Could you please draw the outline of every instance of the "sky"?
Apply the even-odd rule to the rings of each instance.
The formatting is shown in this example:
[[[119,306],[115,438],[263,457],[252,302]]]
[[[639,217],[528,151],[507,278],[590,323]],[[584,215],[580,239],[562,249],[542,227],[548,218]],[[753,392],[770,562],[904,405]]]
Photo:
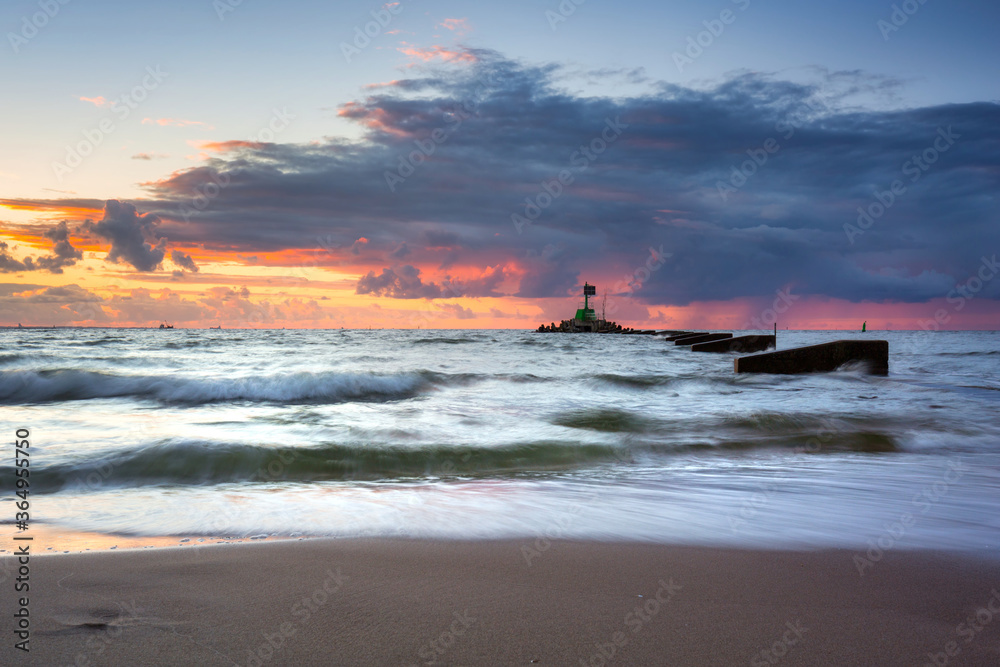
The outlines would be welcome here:
[[[598,286],[598,309],[624,326],[648,328],[858,329],[998,329],[1000,320],[1000,204],[1000,5],[986,0],[807,3],[784,0],[649,1],[513,0],[504,3],[203,0],[145,3],[104,0],[7,0],[0,9],[0,324],[209,327],[531,328],[573,316],[585,281]]]

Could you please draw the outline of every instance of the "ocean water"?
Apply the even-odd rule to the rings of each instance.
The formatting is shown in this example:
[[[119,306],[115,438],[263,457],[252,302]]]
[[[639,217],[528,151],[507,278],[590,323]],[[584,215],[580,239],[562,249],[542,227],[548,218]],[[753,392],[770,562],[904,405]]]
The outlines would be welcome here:
[[[15,513],[12,439],[18,427],[31,430],[32,521],[54,531],[87,531],[120,536],[398,536],[458,538],[516,537],[541,546],[547,537],[785,548],[925,548],[990,552],[1000,545],[1000,337],[996,332],[869,332],[863,336],[890,340],[890,375],[876,378],[854,371],[798,376],[734,375],[732,354],[698,354],[651,336],[537,334],[523,331],[405,331],[143,330],[0,330],[0,411],[8,445],[0,466],[0,521],[10,525]],[[842,332],[779,332],[779,349],[862,335]]]

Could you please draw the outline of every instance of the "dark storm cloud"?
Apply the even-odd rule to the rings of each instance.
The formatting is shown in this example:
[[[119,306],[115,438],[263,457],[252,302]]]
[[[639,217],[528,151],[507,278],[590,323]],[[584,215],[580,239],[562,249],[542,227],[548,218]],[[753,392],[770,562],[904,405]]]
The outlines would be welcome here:
[[[172,262],[176,265],[193,272],[198,272],[199,268],[190,255],[174,249],[171,253],[170,257]]]
[[[31,257],[27,257],[23,260],[18,260],[9,253],[9,245],[5,242],[0,241],[0,272],[10,273],[15,272],[32,271],[38,268]]]
[[[55,243],[50,256],[40,256],[36,259],[27,256],[22,260],[18,260],[10,254],[8,244],[0,241],[0,272],[16,272],[40,270],[45,270],[55,274],[63,274],[63,268],[74,265],[83,256],[81,251],[73,247],[69,240],[69,229],[66,221],[61,221],[54,226],[43,231],[42,235]]]
[[[124,261],[140,271],[153,271],[159,268],[165,256],[167,239],[157,238],[156,229],[159,224],[159,218],[152,213],[139,214],[134,205],[116,200],[108,200],[105,204],[103,217],[98,223],[88,222],[85,226],[85,230],[112,243],[106,260],[118,263]]]
[[[53,253],[50,257],[39,257],[37,261],[38,266],[53,273],[62,273],[63,267],[74,265],[76,261],[82,259],[82,252],[72,246],[69,240],[69,229],[66,221],[62,221],[43,234],[54,242]]]
[[[389,268],[382,269],[381,273],[377,275],[372,271],[359,279],[356,288],[356,294],[368,294],[402,299],[425,298],[431,299],[442,297],[441,287],[433,283],[427,284],[422,282],[420,275],[420,270],[410,265],[404,265],[395,269]]]
[[[152,186],[144,208],[176,222],[208,183],[223,183],[214,199],[182,224],[166,224],[174,241],[249,252],[318,247],[352,248],[361,235],[369,240],[366,250],[392,260],[406,255],[409,265],[367,273],[356,286],[359,293],[405,298],[442,296],[442,285],[423,279],[415,267],[515,264],[523,270],[519,296],[561,296],[593,267],[629,276],[660,246],[673,255],[641,285],[637,297],[655,303],[685,304],[693,301],[767,295],[788,284],[798,293],[861,300],[919,301],[941,296],[979,264],[979,255],[1000,250],[997,191],[1000,181],[1000,104],[976,103],[888,110],[858,105],[858,96],[886,98],[899,84],[857,72],[816,72],[813,84],[795,83],[760,74],[740,73],[707,88],[689,88],[662,83],[643,96],[616,98],[572,94],[560,88],[562,68],[529,66],[478,50],[475,64],[425,70],[422,75],[372,89],[369,97],[341,106],[341,115],[367,128],[364,141],[327,140],[305,144],[235,145],[198,168],[176,173]],[[106,234],[119,240],[112,252],[139,267],[158,264],[163,250],[140,243],[140,220],[133,212],[123,231]],[[869,209],[898,181],[906,189],[857,235],[844,225],[858,226],[858,208]],[[363,260],[343,252],[330,259],[346,265]],[[518,231],[510,216],[534,217]],[[561,171],[572,183],[558,183]]]
[[[488,267],[482,275],[476,278],[459,280],[447,276],[441,285],[431,282],[423,282],[420,269],[409,264],[393,268],[385,268],[377,275],[373,270],[361,277],[356,286],[356,293],[404,299],[423,298],[427,299],[446,298],[503,296],[497,290],[500,283],[504,282],[505,274],[502,267]]]

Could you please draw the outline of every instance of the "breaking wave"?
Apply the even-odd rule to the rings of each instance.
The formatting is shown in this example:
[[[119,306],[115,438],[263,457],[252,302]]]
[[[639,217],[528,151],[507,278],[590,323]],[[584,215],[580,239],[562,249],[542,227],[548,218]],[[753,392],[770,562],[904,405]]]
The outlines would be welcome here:
[[[224,378],[196,378],[173,375],[124,375],[78,370],[0,371],[0,404],[17,404],[127,397],[174,403],[194,404],[231,401],[303,403],[335,403],[349,401],[381,401],[405,399],[449,382],[467,382],[468,378],[423,372],[388,374],[322,372]]]
[[[415,447],[331,444],[311,447],[276,447],[236,443],[173,440],[130,448],[83,460],[49,465],[33,470],[32,488],[45,493],[74,488],[95,491],[100,489],[152,485],[205,485],[244,482],[374,481],[386,479],[495,475],[563,470],[628,458],[628,452],[616,446],[571,444],[552,441],[521,443],[500,447],[477,447],[435,446]],[[3,486],[15,479],[11,466],[2,466]]]

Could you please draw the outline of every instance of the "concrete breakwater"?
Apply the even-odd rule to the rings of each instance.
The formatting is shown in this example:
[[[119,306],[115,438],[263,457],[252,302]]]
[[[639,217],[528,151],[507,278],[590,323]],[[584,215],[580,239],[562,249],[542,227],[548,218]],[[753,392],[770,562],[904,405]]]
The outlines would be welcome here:
[[[869,374],[888,375],[888,340],[840,340],[827,343],[743,357],[734,359],[734,372],[739,373],[748,373],[795,374],[821,372],[830,372],[849,364],[857,364]]]
[[[776,334],[752,334],[735,337],[729,332],[702,332],[667,330],[636,330],[601,320],[582,321],[576,320],[564,320],[559,324],[542,325],[536,331],[562,333],[590,332],[607,334],[650,335],[662,337],[665,342],[673,342],[675,346],[687,346],[694,352],[715,353],[764,353],[734,358],[734,372],[740,373],[797,374],[834,371],[851,363],[872,374],[884,375],[888,374],[888,342],[883,340],[843,340],[804,347],[770,352],[765,351],[776,347]]]
[[[603,320],[587,320],[572,319],[563,320],[558,323],[542,324],[535,331],[539,333],[591,333],[672,336],[677,334],[686,335],[692,333],[673,330],[640,330],[628,327],[623,327],[615,322]]]
[[[764,351],[770,348],[776,347],[776,335],[750,335],[735,337],[730,337],[715,341],[692,344],[692,351],[721,353],[726,352],[738,352],[747,353]]]
[[[854,363],[873,374],[888,375],[888,342],[883,340],[841,340],[828,343],[761,354],[734,359],[734,372],[792,374],[833,371],[843,366]],[[600,318],[590,304],[591,297],[596,297],[597,287],[586,282],[583,287],[583,301],[574,318],[539,326],[536,331],[540,333],[583,333],[655,335],[677,346],[686,346],[696,352],[721,353],[731,352],[742,353],[763,352],[776,346],[777,324],[773,334],[734,336],[729,332],[720,332],[665,330],[637,330],[603,319],[604,308]]]
[[[538,327],[536,331],[540,333],[632,333],[634,330],[630,328],[624,328],[613,321],[599,320],[579,320],[574,318],[569,320],[561,320],[558,325],[553,322],[548,325],[543,324]]]
[[[706,333],[704,334],[695,334],[678,338],[673,341],[676,346],[687,346],[696,344],[722,340],[734,337],[731,333]]]

